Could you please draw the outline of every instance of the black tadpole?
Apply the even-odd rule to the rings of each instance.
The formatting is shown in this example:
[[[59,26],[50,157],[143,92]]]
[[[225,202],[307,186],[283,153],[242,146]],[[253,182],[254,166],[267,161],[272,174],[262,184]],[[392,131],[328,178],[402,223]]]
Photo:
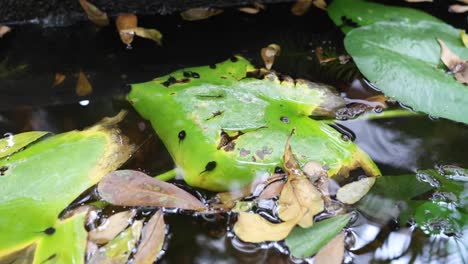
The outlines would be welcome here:
[[[186,137],[186,133],[185,130],[181,130],[178,134],[179,141],[179,145]]]
[[[217,165],[216,161],[211,161],[207,163],[205,167],[205,170],[200,173],[201,174],[205,172],[211,171],[215,169]]]

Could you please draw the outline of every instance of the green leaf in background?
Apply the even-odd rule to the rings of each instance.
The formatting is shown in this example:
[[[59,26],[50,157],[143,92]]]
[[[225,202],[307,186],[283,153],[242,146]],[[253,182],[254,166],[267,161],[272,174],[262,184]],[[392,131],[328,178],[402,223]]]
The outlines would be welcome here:
[[[270,74],[261,80],[247,77],[249,71],[254,70],[248,61],[240,57],[214,65],[181,70],[156,79],[150,82],[132,85],[128,99],[139,113],[146,119],[150,120],[153,127],[166,146],[172,157],[183,173],[184,178],[189,185],[216,191],[239,188],[249,183],[256,177],[273,171],[275,167],[282,165],[282,157],[287,138],[295,127],[295,133],[291,143],[297,158],[301,165],[313,160],[329,167],[329,176],[340,173],[345,174],[351,169],[361,167],[370,175],[380,175],[379,170],[366,154],[351,141],[344,141],[339,133],[324,122],[312,120],[309,116],[334,116],[334,110],[344,106],[344,100],[332,92],[328,87],[305,81],[280,81],[276,75]]]
[[[327,9],[328,14],[335,24],[341,28],[344,33],[346,33],[359,26],[363,26],[375,23],[381,21],[396,21],[398,20],[410,23],[415,23],[422,20],[437,22],[442,22],[442,21],[428,14],[418,10],[409,8],[391,6],[375,3],[371,1],[361,0],[333,0]]]
[[[54,255],[64,263],[82,263],[85,256],[78,256],[82,242],[84,229],[77,227],[83,224],[83,217],[77,216],[71,219],[59,220],[58,217],[62,210],[83,192],[96,183],[108,172],[114,170],[130,157],[132,149],[125,141],[116,129],[111,127],[112,121],[108,119],[97,125],[83,131],[73,131],[46,138],[29,145],[23,150],[12,154],[7,158],[0,159],[0,167],[4,168],[0,181],[0,258],[20,250],[34,243],[38,243],[34,262],[38,263],[45,260],[41,257]],[[29,135],[19,135],[16,137],[29,139],[20,142],[31,142],[33,138]],[[9,138],[0,139],[0,145],[4,144]],[[73,229],[77,232],[66,232]]]
[[[362,74],[380,89],[388,96],[397,100],[406,105],[410,106],[416,111],[424,112],[433,116],[445,118],[461,122],[468,123],[468,87],[458,82],[451,74],[447,73],[444,67],[440,63],[440,47],[436,39],[442,39],[452,51],[462,58],[468,58],[468,49],[464,47],[459,38],[459,30],[443,23],[428,21],[422,21],[410,23],[405,21],[393,22],[384,21],[356,29],[348,33],[345,39],[346,50],[350,53]]]
[[[311,227],[306,229],[299,227],[294,228],[285,241],[292,255],[297,258],[304,258],[312,256],[316,253],[331,240],[342,231],[342,230],[348,223],[351,218],[350,214],[336,216],[316,223]]]

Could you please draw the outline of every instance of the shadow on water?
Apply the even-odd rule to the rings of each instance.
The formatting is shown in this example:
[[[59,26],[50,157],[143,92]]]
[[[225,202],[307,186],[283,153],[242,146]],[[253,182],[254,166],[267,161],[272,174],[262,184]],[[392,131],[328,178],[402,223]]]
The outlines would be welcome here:
[[[0,134],[35,130],[45,130],[57,133],[86,127],[106,116],[116,115],[123,107],[130,112],[121,128],[139,147],[133,159],[125,164],[125,168],[142,170],[153,176],[174,167],[172,160],[148,122],[141,119],[123,99],[127,84],[145,81],[183,67],[210,64],[224,60],[234,54],[242,54],[260,66],[259,50],[270,43],[278,43],[282,48],[282,53],[275,65],[276,70],[290,75],[333,84],[345,91],[349,85],[344,82],[356,77],[356,70],[351,66],[350,75],[342,78],[319,65],[313,52],[320,45],[337,54],[343,54],[342,35],[322,11],[313,9],[304,17],[295,17],[289,14],[289,5],[268,6],[266,11],[254,16],[230,10],[219,16],[196,22],[182,21],[178,15],[142,17],[139,24],[145,27],[155,27],[164,33],[164,47],[158,47],[151,41],[136,39],[131,50],[125,49],[113,27],[98,29],[88,22],[64,28],[40,28],[36,26],[20,26],[0,40],[0,60],[9,71],[25,64],[25,69],[0,79]],[[467,168],[468,126],[444,120],[432,120],[425,116],[376,120],[339,121],[356,135],[356,143],[365,150],[380,167],[384,175],[398,175],[441,164],[452,164]],[[170,241],[162,263],[288,263],[293,262],[287,254],[282,254],[282,245],[253,246],[237,241],[227,230],[229,215],[217,215],[215,220],[187,215],[171,214],[166,219],[170,226]],[[387,263],[398,258],[398,263],[417,261],[422,263],[439,262],[434,252],[448,240],[443,237],[427,237],[412,226],[398,228],[394,221],[374,222],[361,214],[351,228],[346,241],[350,249],[345,258],[345,263]],[[85,98],[75,95],[75,86],[80,70],[86,74],[93,86],[93,93]],[[52,87],[56,72],[66,75],[65,81],[57,87]]]

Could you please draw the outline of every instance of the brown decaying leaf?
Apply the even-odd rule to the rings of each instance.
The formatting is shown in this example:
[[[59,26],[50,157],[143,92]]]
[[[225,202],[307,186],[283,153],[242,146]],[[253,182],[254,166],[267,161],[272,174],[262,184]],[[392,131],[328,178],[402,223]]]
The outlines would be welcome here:
[[[85,0],[79,0],[79,2],[83,9],[87,15],[87,16],[95,25],[103,27],[109,25],[109,20],[107,14],[99,9],[94,5]]]
[[[310,9],[311,5],[313,5],[323,10],[326,10],[327,6],[326,2],[323,0],[299,0],[292,6],[291,10],[292,14],[297,16],[301,16],[305,14]]]
[[[239,11],[249,14],[256,14],[260,12],[261,10],[265,10],[266,8],[263,4],[259,3],[254,3],[253,6],[243,7],[238,8]]]
[[[140,27],[136,27],[136,28],[127,29],[123,30],[120,31],[120,34],[129,35],[136,35],[143,38],[149,39],[155,41],[158,45],[162,46],[162,38],[163,36],[161,32],[155,29],[148,29]]]
[[[11,28],[7,26],[1,25],[0,26],[0,38],[2,37],[7,33],[11,31]]]
[[[346,204],[353,204],[357,202],[364,196],[367,194],[374,184],[376,179],[375,177],[367,177],[350,183],[345,185],[338,189],[336,196],[338,200]]]
[[[173,185],[153,178],[141,172],[129,170],[122,170],[113,172],[104,177],[98,185],[98,190],[101,197],[106,201],[112,204],[122,206],[157,206],[162,207],[201,211],[205,209],[204,204],[200,202],[197,198],[185,191]]]
[[[301,217],[300,215],[290,221],[277,224],[272,223],[257,214],[251,213],[239,212],[237,221],[234,226],[233,230],[236,235],[242,240],[246,242],[255,243],[259,243],[265,241],[276,241],[283,240],[289,234]]]
[[[66,76],[64,74],[60,73],[56,73],[55,76],[54,82],[52,86],[53,87],[55,87],[61,84],[66,78]]]
[[[323,247],[318,251],[314,258],[314,264],[342,264],[343,260],[345,248],[344,240],[345,236],[345,233],[340,233]]]
[[[280,195],[285,184],[286,183],[282,180],[277,180],[272,182],[267,185],[266,186],[260,194],[258,198],[259,200],[264,199],[271,199]]]
[[[76,94],[81,97],[84,96],[90,95],[92,93],[93,89],[91,84],[87,78],[83,71],[80,71],[77,82],[75,90]]]
[[[463,5],[453,4],[455,5],[450,5],[449,8],[449,12],[458,13],[463,13],[468,12],[468,5]]]
[[[128,46],[132,43],[134,38],[134,34],[132,33],[124,33],[124,31],[129,29],[133,29],[137,27],[138,21],[137,16],[133,14],[125,13],[126,14],[121,14],[117,17],[116,22],[116,27],[119,33],[122,42]]]
[[[159,253],[162,248],[164,243],[166,226],[164,220],[164,216],[161,209],[154,214],[144,227],[142,231],[142,237],[138,247],[137,251],[134,256],[133,264],[152,264],[156,260]]]
[[[210,8],[201,7],[199,8],[195,8],[189,9],[180,13],[181,17],[185,20],[190,21],[203,20],[222,13],[224,11],[220,9]]]
[[[320,64],[325,64],[325,63],[333,61],[337,59],[336,57],[332,57],[328,58],[325,57],[324,54],[322,47],[318,47],[315,49],[315,53],[318,60]]]
[[[129,225],[133,217],[135,216],[136,212],[134,209],[129,211],[125,211],[117,213],[111,216],[104,221],[99,227],[88,232],[88,239],[93,242],[97,244],[105,244],[113,239]]]
[[[279,56],[280,54],[281,49],[279,45],[272,43],[274,44],[270,44],[266,47],[261,49],[261,56],[264,62],[266,69],[270,70],[274,62],[275,58]]]
[[[464,60],[460,59],[457,55],[452,52],[442,40],[438,39],[438,41],[441,47],[441,59],[443,63],[447,66],[454,75],[457,81],[463,84],[468,84],[468,60]]]

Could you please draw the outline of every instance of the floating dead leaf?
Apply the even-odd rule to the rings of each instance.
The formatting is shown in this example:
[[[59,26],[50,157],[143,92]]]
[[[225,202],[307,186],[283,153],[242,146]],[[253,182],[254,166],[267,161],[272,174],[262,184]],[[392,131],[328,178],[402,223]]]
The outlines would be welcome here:
[[[55,76],[54,82],[52,86],[53,87],[55,87],[61,84],[66,78],[66,76],[64,74],[60,73],[56,73]]]
[[[263,190],[258,198],[259,200],[264,199],[271,199],[280,195],[285,183],[283,180],[278,180],[268,184]]]
[[[453,4],[455,5],[450,5],[449,8],[449,12],[458,13],[463,13],[468,12],[468,5],[463,5]]]
[[[161,32],[155,29],[150,29],[139,27],[134,28],[121,30],[120,31],[121,34],[127,34],[136,35],[143,38],[149,39],[155,41],[158,45],[162,45],[162,38],[163,36]]]
[[[464,60],[460,59],[457,55],[452,52],[442,40],[438,39],[438,41],[441,47],[441,59],[443,63],[447,66],[454,75],[457,81],[464,84],[468,84],[468,60]]]
[[[334,57],[326,57],[324,56],[324,52],[322,47],[318,47],[315,49],[315,53],[318,60],[320,64],[324,64],[335,60],[338,58]]]
[[[461,31],[460,32],[460,37],[465,47],[468,47],[468,36],[464,30],[463,30]]]
[[[98,190],[101,197],[106,201],[112,204],[122,206],[154,206],[172,208],[177,208],[189,210],[195,210],[200,211],[205,209],[204,204],[200,202],[197,198],[172,184],[167,183],[153,178],[141,172],[129,170],[119,170],[111,173],[104,177],[98,185]]]
[[[142,231],[142,237],[138,247],[137,251],[134,256],[133,264],[152,264],[156,260],[158,255],[162,248],[164,243],[166,226],[164,220],[164,216],[161,209],[154,214],[145,226]]]
[[[303,171],[308,178],[313,182],[323,176],[323,177],[327,177],[327,170],[324,169],[323,165],[318,162],[314,161],[308,161],[303,167]]]
[[[11,28],[7,26],[1,25],[0,26],[0,38],[4,36],[6,34],[11,31]]]
[[[138,21],[137,16],[133,14],[125,13],[126,14],[121,14],[117,17],[116,22],[116,27],[119,33],[122,42],[127,45],[130,46],[133,41],[134,37],[134,33],[124,33],[125,29],[126,30],[137,28]]]
[[[373,177],[367,177],[351,183],[345,185],[338,189],[336,196],[338,200],[344,203],[349,204],[353,204],[359,201],[363,196],[367,194],[374,184],[376,179]]]
[[[254,3],[253,6],[243,7],[238,8],[239,11],[249,14],[256,14],[260,12],[261,10],[265,10],[265,6],[262,4],[258,3]]]
[[[325,1],[323,0],[299,0],[292,6],[291,10],[292,14],[296,15],[297,16],[301,16],[305,14],[310,9],[311,5],[313,5],[323,10],[326,10],[327,5]]]
[[[206,19],[216,15],[220,14],[224,11],[220,9],[201,7],[199,8],[195,8],[189,9],[180,13],[181,17],[185,20],[190,21],[194,21]]]
[[[299,215],[294,219],[290,221],[277,224],[272,223],[257,214],[252,213],[240,212],[237,221],[234,226],[233,230],[236,235],[242,240],[246,242],[255,243],[266,241],[277,241],[285,239],[299,220],[301,216]]]
[[[333,239],[329,242],[322,248],[318,251],[314,258],[314,264],[341,264],[343,261],[345,246],[344,241],[345,235],[344,233],[340,233]]]
[[[88,19],[98,26],[104,27],[105,26],[109,25],[109,19],[106,13],[104,12],[103,12],[94,5],[85,0],[79,0],[79,2],[83,9],[87,15]]]
[[[88,239],[98,244],[105,244],[113,239],[129,225],[133,217],[135,216],[136,212],[135,210],[126,211],[117,213],[108,218],[98,227],[88,232]]]
[[[77,82],[75,90],[76,94],[81,97],[84,96],[90,95],[92,93],[93,89],[90,82],[89,81],[83,71],[80,71]]]
[[[310,182],[307,178],[295,178],[288,181],[283,187],[278,204],[278,216],[284,221],[289,221],[297,217],[297,215],[302,215],[298,223],[301,227],[306,228],[312,226],[313,222],[313,216],[324,210],[324,203],[322,199],[321,194]]]
[[[280,54],[281,49],[279,45],[273,43],[264,48],[261,49],[261,56],[264,62],[265,66],[268,70],[270,70],[274,62],[275,58],[279,56]]]
[[[103,247],[102,247],[94,254],[93,254],[88,262],[90,264],[109,264],[126,263],[136,244],[140,236],[141,231],[143,223],[142,221],[135,221],[132,225],[122,232],[115,238],[110,242]]]

